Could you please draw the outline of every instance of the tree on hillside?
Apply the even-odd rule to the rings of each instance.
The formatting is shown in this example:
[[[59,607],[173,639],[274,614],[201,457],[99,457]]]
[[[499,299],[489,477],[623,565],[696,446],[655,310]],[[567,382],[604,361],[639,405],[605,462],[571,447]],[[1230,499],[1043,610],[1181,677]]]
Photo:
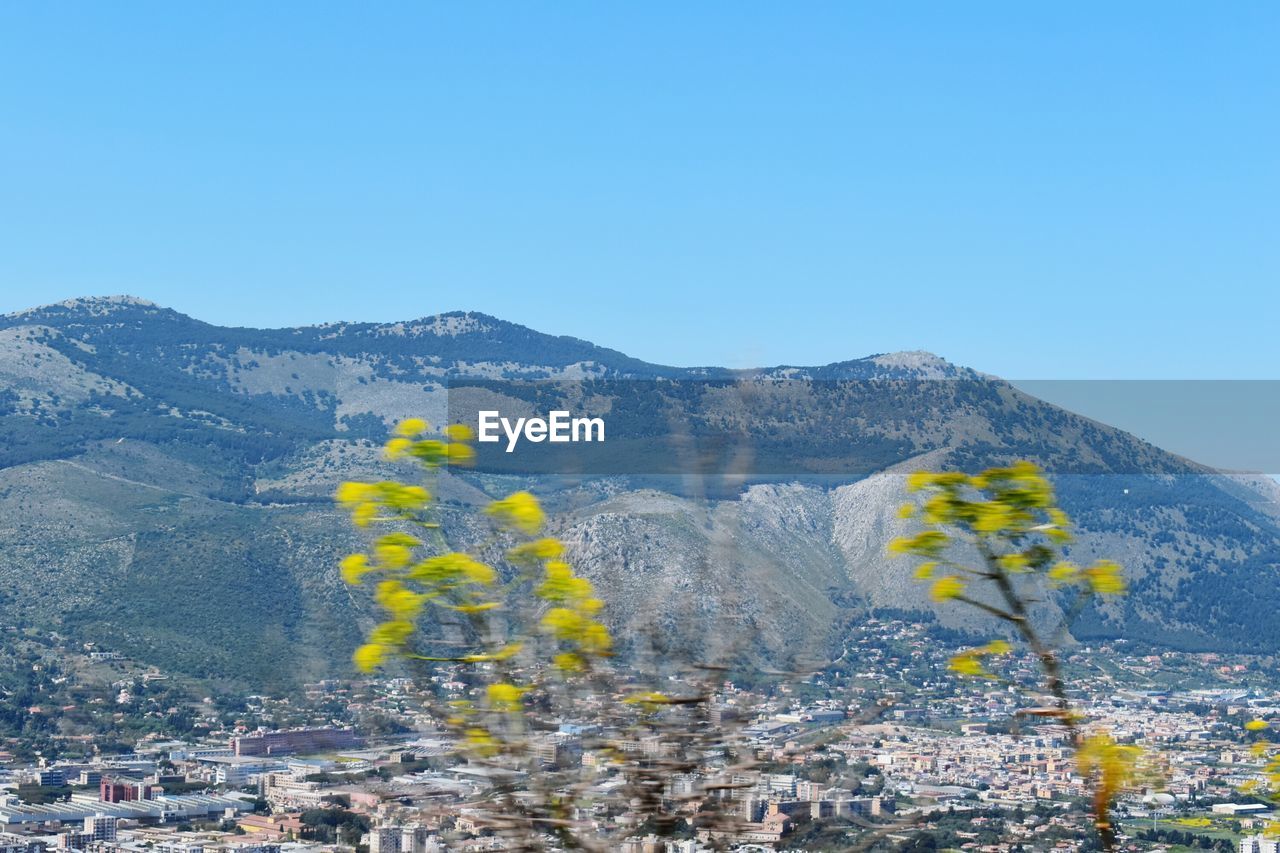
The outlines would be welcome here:
[[[923,498],[902,505],[900,517],[920,520],[923,529],[911,536],[894,539],[889,552],[923,559],[915,571],[916,580],[929,583],[932,598],[937,602],[953,601],[977,610],[1007,625],[1033,656],[1042,674],[1045,702],[1024,712],[1062,725],[1075,756],[1078,770],[1092,788],[1092,819],[1104,850],[1114,850],[1117,834],[1110,815],[1114,798],[1137,779],[1140,749],[1116,743],[1108,733],[1090,725],[1068,696],[1057,645],[1072,617],[1092,597],[1124,594],[1126,586],[1119,564],[1104,559],[1083,567],[1063,559],[1062,547],[1071,541],[1070,519],[1056,504],[1051,484],[1033,463],[1022,461],[1008,467],[994,467],[975,475],[953,472],[923,472],[911,475],[907,487]],[[960,675],[977,678],[994,678],[983,661],[1015,652],[1013,646],[1002,638],[953,656],[950,667]],[[1036,607],[1047,589],[1075,589],[1075,602],[1055,626],[1043,625]]]
[[[353,586],[371,585],[382,618],[353,656],[357,666],[366,673],[397,663],[417,668],[424,681],[445,672],[455,683],[455,698],[434,698],[429,709],[468,763],[482,769],[491,785],[475,820],[485,832],[502,836],[509,849],[543,849],[549,845],[607,851],[638,828],[666,836],[706,829],[723,845],[743,821],[728,793],[747,785],[741,776],[755,768],[755,757],[739,733],[748,720],[712,722],[715,685],[726,677],[719,667],[694,668],[659,688],[613,666],[613,640],[603,618],[604,602],[566,560],[563,544],[546,534],[547,517],[536,497],[521,490],[487,504],[476,519],[487,535],[471,550],[455,550],[441,526],[435,494],[441,469],[471,460],[470,430],[458,425],[433,435],[421,419],[401,422],[385,448],[388,458],[417,462],[427,474],[425,485],[394,481],[343,484],[337,495],[358,528],[372,532],[369,550],[347,556],[340,565],[343,578]],[[619,789],[596,787],[594,766],[613,768],[625,782]],[[557,731],[560,721],[578,721],[571,737]],[[709,780],[695,774],[711,762],[719,769]]]

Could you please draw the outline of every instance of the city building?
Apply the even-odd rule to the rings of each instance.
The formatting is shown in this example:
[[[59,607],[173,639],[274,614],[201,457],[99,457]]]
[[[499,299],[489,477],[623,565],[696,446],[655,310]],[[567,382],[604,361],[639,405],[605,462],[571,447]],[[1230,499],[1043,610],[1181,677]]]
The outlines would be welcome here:
[[[114,841],[117,837],[117,828],[119,817],[100,813],[84,818],[83,834],[90,842],[107,841]]]
[[[236,756],[262,756],[320,752],[357,747],[362,744],[352,728],[321,727],[284,730],[232,737],[230,746]]]
[[[154,794],[154,788],[144,782],[123,777],[117,777],[101,776],[99,783],[99,796],[101,800],[111,803],[127,802],[152,799]]]

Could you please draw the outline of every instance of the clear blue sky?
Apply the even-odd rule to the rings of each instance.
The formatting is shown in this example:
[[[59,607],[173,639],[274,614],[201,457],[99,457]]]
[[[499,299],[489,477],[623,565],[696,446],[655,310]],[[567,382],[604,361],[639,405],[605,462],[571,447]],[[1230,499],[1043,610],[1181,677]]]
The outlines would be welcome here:
[[[0,312],[84,294],[134,293],[219,324],[282,326],[341,319],[393,320],[467,307],[671,364],[819,363],[896,349],[928,348],[955,361],[1012,377],[1276,377],[1280,359],[1280,3],[1248,3],[406,3],[4,3],[0,8]]]

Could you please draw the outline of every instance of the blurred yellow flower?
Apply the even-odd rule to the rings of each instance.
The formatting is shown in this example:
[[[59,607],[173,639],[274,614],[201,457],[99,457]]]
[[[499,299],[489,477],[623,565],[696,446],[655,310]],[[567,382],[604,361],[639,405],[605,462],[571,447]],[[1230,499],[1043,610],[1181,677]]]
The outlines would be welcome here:
[[[429,425],[425,420],[418,418],[408,418],[398,423],[395,429],[396,435],[407,438],[411,438],[429,430]]]
[[[545,522],[545,515],[537,499],[527,491],[519,491],[489,505],[486,512],[496,518],[502,525],[527,534],[536,533]]]
[[[940,578],[932,586],[930,592],[932,598],[939,602],[953,599],[961,595],[965,589],[965,583],[961,578],[953,575]]]
[[[382,664],[385,658],[385,650],[383,646],[377,644],[369,643],[358,647],[353,656],[353,660],[358,669],[363,672],[371,672]]]

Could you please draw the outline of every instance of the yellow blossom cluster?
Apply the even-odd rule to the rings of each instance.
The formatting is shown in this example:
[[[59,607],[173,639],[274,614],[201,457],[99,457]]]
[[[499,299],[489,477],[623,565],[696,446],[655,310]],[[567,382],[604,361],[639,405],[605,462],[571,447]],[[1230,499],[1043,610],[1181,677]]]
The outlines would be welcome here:
[[[512,531],[529,535],[536,534],[546,521],[545,514],[536,498],[527,491],[519,491],[490,504],[486,510],[487,514],[493,517],[503,526]]]
[[[421,536],[399,529],[377,536],[368,552],[349,554],[339,563],[342,580],[354,586],[376,578],[375,599],[386,618],[371,631],[365,643],[357,649],[352,659],[360,670],[368,672],[385,664],[389,658],[403,653],[427,603],[463,612],[478,612],[498,606],[484,591],[496,582],[497,571],[466,554],[453,553],[422,557],[427,544]],[[355,526],[365,528],[375,524],[393,524],[414,529],[424,535],[435,533],[437,526],[428,516],[434,496],[423,486],[394,481],[372,483],[346,482],[337,489],[336,500],[350,509]],[[429,470],[471,460],[470,429],[461,425],[448,426],[439,437],[426,437],[430,425],[421,419],[413,418],[401,422],[383,448],[388,459],[414,459]]]
[[[1097,733],[1084,738],[1076,752],[1076,765],[1081,776],[1092,781],[1092,798],[1094,802],[1095,825],[1103,837],[1109,844],[1115,833],[1110,816],[1110,805],[1120,793],[1132,787],[1139,776],[1139,762],[1143,754],[1139,747],[1119,744],[1107,733]]]
[[[983,658],[995,656],[1008,655],[1012,650],[1012,646],[1005,640],[994,640],[982,646],[966,650],[951,657],[948,664],[948,669],[964,676],[992,679],[995,677],[983,666]]]
[[[899,518],[919,521],[925,528],[911,535],[895,538],[889,545],[890,554],[918,556],[924,560],[914,572],[915,580],[931,582],[930,596],[936,601],[965,600],[970,580],[1035,573],[1043,574],[1054,587],[1073,585],[1091,595],[1116,595],[1127,591],[1120,565],[1105,559],[1084,568],[1058,559],[1058,549],[1071,540],[1071,523],[1066,513],[1056,506],[1052,486],[1037,466],[1023,460],[1010,466],[991,468],[975,476],[957,472],[918,472],[908,476],[908,490],[923,494],[923,501],[904,503],[899,509]],[[976,544],[988,565],[977,571],[958,565],[947,556],[963,541]]]
[[[1023,460],[1005,467],[993,467],[973,476],[959,472],[919,472],[908,477],[908,490],[921,496],[899,507],[898,517],[922,528],[889,543],[890,554],[915,556],[922,560],[913,573],[916,581],[930,583],[930,597],[936,602],[957,601],[999,621],[1022,640],[1039,663],[1054,706],[1047,711],[1064,723],[1075,743],[1082,776],[1091,779],[1093,819],[1104,849],[1114,849],[1115,833],[1110,816],[1111,805],[1120,790],[1129,783],[1142,752],[1134,747],[1117,745],[1106,735],[1083,736],[1079,714],[1071,709],[1056,652],[1035,624],[1033,609],[1047,588],[1073,587],[1081,597],[1123,594],[1127,588],[1120,565],[1104,559],[1084,567],[1060,559],[1062,549],[1071,539],[1071,519],[1056,505],[1052,485],[1036,465]],[[953,655],[948,668],[964,677],[995,678],[985,667],[986,659],[1012,651],[1008,641],[999,640]],[[962,562],[966,549],[979,558],[973,563]]]
[[[575,574],[571,566],[562,559],[564,547],[557,539],[542,537],[515,546],[507,552],[508,559],[515,564],[541,568],[541,581],[534,590],[537,597],[553,606],[547,610],[541,621],[541,628],[557,642],[558,650],[553,662],[562,672],[577,672],[586,669],[591,659],[610,654],[612,640],[606,626],[597,618],[604,606],[590,581]],[[490,512],[505,526],[533,536],[539,532],[545,517],[535,498],[527,493],[517,493],[490,506]]]
[[[1246,722],[1243,727],[1254,739],[1250,749],[1254,758],[1263,762],[1262,773],[1272,798],[1280,799],[1280,772],[1280,750],[1271,738],[1273,728],[1271,723],[1258,717]],[[1241,785],[1242,791],[1252,794],[1259,793],[1260,784],[1253,780],[1249,780]],[[1268,834],[1274,837],[1280,837],[1280,825],[1274,822],[1268,825]]]
[[[443,540],[429,515],[434,497],[422,486],[386,481],[375,483],[345,483],[338,489],[337,500],[351,510],[353,521],[359,527],[393,522],[399,528],[375,538],[368,552],[350,554],[339,563],[342,579],[353,587],[375,579],[375,600],[386,617],[354,654],[354,662],[363,671],[375,670],[396,656],[409,655],[408,644],[427,605],[476,616],[503,606],[510,585],[500,587],[498,570],[470,554],[454,551],[432,554]],[[565,547],[556,539],[540,535],[547,517],[538,500],[527,491],[519,491],[490,503],[483,512],[494,521],[500,534],[528,538],[507,549],[506,559],[532,582],[535,596],[547,606],[538,626],[554,645],[553,665],[564,674],[586,670],[592,659],[610,654],[612,640],[600,616],[603,606],[590,581],[575,574],[563,557]],[[416,461],[429,470],[472,459],[471,431],[462,425],[449,426],[439,437],[427,436],[429,426],[421,418],[401,422],[384,447],[387,458]],[[458,662],[501,664],[525,649],[525,642],[513,641],[450,658]],[[502,682],[490,686],[487,709],[508,712],[516,710],[528,687]],[[466,726],[478,725],[471,715],[459,709]]]
[[[413,458],[430,467],[465,464],[474,460],[475,452],[469,443],[473,437],[471,429],[465,425],[456,424],[446,427],[441,438],[422,438],[430,427],[423,419],[411,418],[399,423],[393,437],[384,445],[384,452],[389,460]]]

